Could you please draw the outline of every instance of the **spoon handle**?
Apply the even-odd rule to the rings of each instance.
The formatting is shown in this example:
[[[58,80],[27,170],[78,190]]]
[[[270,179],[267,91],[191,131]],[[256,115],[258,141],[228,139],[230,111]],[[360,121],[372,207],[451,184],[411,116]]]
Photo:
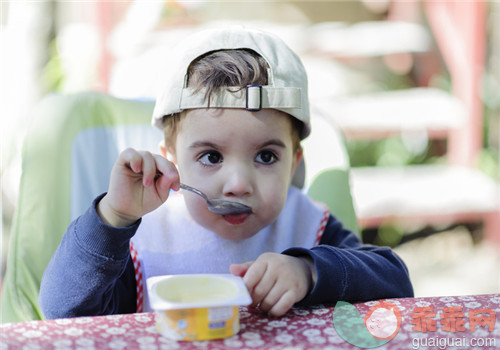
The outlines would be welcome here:
[[[182,183],[180,183],[180,188],[190,191],[202,197],[206,200],[208,200],[208,197],[202,192],[197,189],[190,186],[186,185]]]

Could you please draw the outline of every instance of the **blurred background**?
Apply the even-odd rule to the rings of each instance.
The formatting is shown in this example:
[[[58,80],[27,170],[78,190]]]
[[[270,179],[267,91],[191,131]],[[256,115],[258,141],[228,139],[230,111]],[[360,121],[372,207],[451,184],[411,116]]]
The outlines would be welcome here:
[[[22,141],[31,121],[37,117],[35,104],[51,92],[70,93],[93,90],[129,99],[154,99],[161,84],[162,60],[173,53],[171,47],[193,31],[212,26],[242,24],[274,32],[285,40],[302,58],[309,75],[311,105],[327,112],[343,134],[352,170],[351,184],[360,228],[364,242],[394,247],[407,263],[417,296],[500,293],[500,194],[499,190],[500,90],[500,1],[369,1],[117,1],[55,1],[1,0],[0,14],[1,76],[0,81],[2,229],[1,269],[3,277],[12,217],[15,210],[21,169]]]

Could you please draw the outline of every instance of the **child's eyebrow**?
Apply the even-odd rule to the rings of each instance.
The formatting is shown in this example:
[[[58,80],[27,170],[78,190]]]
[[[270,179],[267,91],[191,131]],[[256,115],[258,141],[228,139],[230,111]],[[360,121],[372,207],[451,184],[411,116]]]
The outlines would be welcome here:
[[[220,148],[217,144],[207,141],[196,141],[189,146],[190,149],[203,148],[211,148],[216,149]]]
[[[259,147],[259,148],[263,148],[269,146],[276,146],[284,148],[286,147],[285,143],[282,140],[278,139],[272,139],[262,143]]]
[[[207,147],[212,148],[218,148],[220,147],[216,144],[212,142],[208,141],[197,141],[192,143],[192,144],[188,147],[192,149],[195,148],[203,148]],[[282,140],[278,139],[271,139],[259,145],[260,148],[268,146],[273,145],[281,147],[286,147],[285,143]]]
[[[208,141],[197,141],[192,143],[189,147],[189,149],[208,148],[218,150],[222,147],[212,142]],[[281,140],[279,139],[272,139],[262,143],[257,146],[257,149],[261,149],[270,146],[274,146],[282,148],[286,148],[286,144]]]

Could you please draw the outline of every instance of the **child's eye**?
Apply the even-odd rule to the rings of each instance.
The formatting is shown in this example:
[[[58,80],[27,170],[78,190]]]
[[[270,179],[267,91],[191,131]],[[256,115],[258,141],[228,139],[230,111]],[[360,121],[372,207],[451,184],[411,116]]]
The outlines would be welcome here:
[[[274,163],[277,161],[277,157],[275,153],[271,151],[265,150],[266,151],[262,151],[257,154],[256,159],[257,162],[262,164],[269,165]]]
[[[210,166],[218,163],[222,162],[222,156],[219,152],[215,151],[211,151],[204,153],[198,160],[204,165]]]

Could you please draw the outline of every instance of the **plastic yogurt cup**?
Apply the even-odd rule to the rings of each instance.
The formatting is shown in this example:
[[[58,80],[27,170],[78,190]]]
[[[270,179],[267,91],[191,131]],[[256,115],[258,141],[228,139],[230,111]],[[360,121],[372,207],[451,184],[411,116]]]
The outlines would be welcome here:
[[[204,340],[224,338],[234,335],[239,331],[239,306],[251,304],[251,298],[241,278],[228,274],[193,274],[189,275],[172,275],[151,277],[147,279],[148,294],[151,307],[156,311],[156,321],[159,331],[163,336],[176,340]]]

